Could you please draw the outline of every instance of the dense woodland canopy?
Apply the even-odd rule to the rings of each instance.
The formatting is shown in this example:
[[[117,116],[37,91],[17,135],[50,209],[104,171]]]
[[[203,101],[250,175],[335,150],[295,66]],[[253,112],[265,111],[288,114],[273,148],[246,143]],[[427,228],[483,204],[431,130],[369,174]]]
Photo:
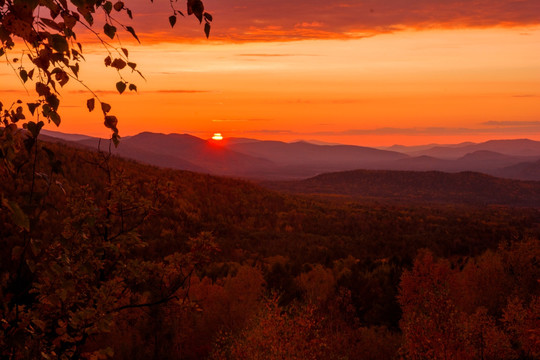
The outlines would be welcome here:
[[[29,221],[25,223],[16,212],[1,211],[2,264],[2,356],[18,358],[39,356],[74,358],[211,358],[215,359],[298,358],[314,359],[349,358],[383,359],[401,356],[408,358],[533,358],[539,355],[538,328],[540,232],[540,208],[485,207],[457,205],[410,205],[338,197],[331,200],[277,193],[248,182],[187,172],[161,169],[62,145],[39,142],[34,163],[23,156],[16,178],[2,172],[4,202],[20,204]]]

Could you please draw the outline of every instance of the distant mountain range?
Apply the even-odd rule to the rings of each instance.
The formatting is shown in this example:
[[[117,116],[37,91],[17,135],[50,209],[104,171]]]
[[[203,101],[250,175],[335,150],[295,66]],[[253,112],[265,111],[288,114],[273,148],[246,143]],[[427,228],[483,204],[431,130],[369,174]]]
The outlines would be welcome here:
[[[111,147],[112,154],[158,166],[227,176],[277,180],[309,178],[323,173],[362,169],[383,170],[460,172],[465,171],[479,172],[505,178],[540,181],[540,142],[526,139],[506,140],[493,140],[481,143],[465,143],[452,145],[398,146],[382,149],[358,146],[317,144],[303,141],[288,143],[277,141],[265,141],[243,138],[229,138],[222,141],[205,140],[188,134],[165,134],[146,132],[123,138],[118,148]],[[100,139],[83,135],[61,133],[43,130],[43,138],[50,141],[60,141],[67,142],[88,148],[97,149]],[[101,150],[109,150],[108,140],[101,140]]]
[[[356,198],[366,198],[390,200],[409,203],[430,203],[488,205],[501,205],[535,207],[540,207],[540,181],[524,181],[499,178],[475,172],[446,173],[435,171],[422,172],[416,171],[359,170],[322,174],[308,179],[289,181],[267,181],[262,184],[270,189],[300,194],[339,195]]]

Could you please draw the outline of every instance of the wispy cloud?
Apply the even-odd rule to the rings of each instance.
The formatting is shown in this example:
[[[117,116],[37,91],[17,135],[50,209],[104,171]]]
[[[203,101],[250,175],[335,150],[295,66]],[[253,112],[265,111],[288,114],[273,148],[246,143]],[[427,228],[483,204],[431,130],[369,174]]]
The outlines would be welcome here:
[[[210,121],[215,122],[224,122],[222,123],[229,122],[256,122],[271,121],[271,119],[255,118],[249,118],[247,119],[213,119]]]
[[[242,131],[245,133],[250,133],[255,134],[259,133],[272,134],[289,134],[287,135],[296,134],[301,135],[305,133],[300,133],[289,130],[268,129],[262,129],[260,130],[252,130]]]
[[[162,90],[156,90],[152,92],[161,93],[165,93],[184,94],[203,93],[208,93],[212,91],[206,90],[200,90],[182,89],[166,89]]]
[[[241,54],[237,54],[237,56],[242,57],[309,57],[318,56],[320,55],[310,54],[286,54],[266,53],[245,53]]]
[[[519,127],[540,126],[540,121],[489,121],[485,122],[482,122],[481,125],[491,126],[504,127]]]
[[[154,93],[177,94],[187,94],[208,93],[212,91],[207,90],[203,90],[181,89],[163,89],[161,90],[145,90],[144,93]],[[119,94],[117,90],[108,90],[98,89],[92,91],[99,95],[104,95]],[[86,90],[71,90],[70,93],[77,94],[87,94],[90,93]],[[129,94],[135,94],[135,92],[125,91],[122,96]]]
[[[540,95],[530,94],[519,94],[515,95],[512,95],[512,97],[517,98],[535,98],[540,97]]]
[[[528,134],[535,135],[540,132],[540,122],[533,121],[529,122],[520,122],[514,123],[502,121],[503,122],[486,122],[481,124],[487,126],[471,128],[455,127],[413,127],[409,128],[389,127],[385,127],[369,129],[351,129],[340,131],[323,131],[309,132],[286,130],[269,130],[271,129],[247,131],[249,133],[287,134],[287,135],[310,136],[365,136],[372,135],[383,136],[387,135],[416,136],[444,136],[467,135],[478,135],[487,134],[502,135],[506,134],[511,135],[521,134],[524,135]]]
[[[94,90],[91,90],[95,93],[99,95],[104,95],[119,94],[117,90],[109,90],[98,89]],[[92,94],[87,90],[70,90],[69,93],[74,94]],[[123,94],[128,94],[131,93],[127,91]]]
[[[309,133],[313,135],[335,136],[360,135],[395,135],[418,136],[430,136],[461,135],[496,134],[537,134],[540,130],[540,122],[531,122],[530,124],[506,125],[507,126],[494,125],[486,127],[473,128],[451,127],[428,127],[422,128],[418,127],[410,128],[403,128],[387,127],[371,129],[352,129],[338,132],[332,131]]]

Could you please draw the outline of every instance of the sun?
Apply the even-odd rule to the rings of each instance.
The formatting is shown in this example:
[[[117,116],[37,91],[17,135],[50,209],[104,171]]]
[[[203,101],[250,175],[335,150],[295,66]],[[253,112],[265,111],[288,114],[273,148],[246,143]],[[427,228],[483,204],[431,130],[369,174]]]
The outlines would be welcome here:
[[[214,133],[214,135],[212,137],[213,140],[219,141],[223,140],[223,137],[221,133]]]

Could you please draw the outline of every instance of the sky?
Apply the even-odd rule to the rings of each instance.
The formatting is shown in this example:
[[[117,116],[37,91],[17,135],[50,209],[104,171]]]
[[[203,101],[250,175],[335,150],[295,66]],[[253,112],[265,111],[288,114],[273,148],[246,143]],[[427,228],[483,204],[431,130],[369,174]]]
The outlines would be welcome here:
[[[104,49],[90,34],[82,34],[85,57],[80,77],[101,99],[114,107],[111,113],[119,118],[120,136],[133,135],[140,132],[188,133],[205,139],[220,131],[224,137],[243,137],[289,141],[302,139],[370,146],[409,145],[517,138],[540,139],[540,0],[408,0],[323,1],[247,0],[205,0],[205,7],[214,17],[209,40],[205,38],[202,27],[194,17],[179,18],[173,30],[167,22],[172,10],[167,0],[124,1],[133,11],[135,20],[119,19],[135,28],[142,44],[133,41],[128,33],[120,33],[120,40],[146,79],[125,71],[122,76],[138,85],[138,93],[117,94],[115,84],[119,79],[115,70],[103,67]],[[80,84],[70,83],[62,91],[62,126],[47,125],[50,130],[101,136],[109,134],[99,113],[86,111],[86,100],[92,96]],[[25,97],[27,92],[4,61],[0,65],[0,98],[6,105],[12,97]],[[180,1],[173,5],[183,11],[185,4]]]

